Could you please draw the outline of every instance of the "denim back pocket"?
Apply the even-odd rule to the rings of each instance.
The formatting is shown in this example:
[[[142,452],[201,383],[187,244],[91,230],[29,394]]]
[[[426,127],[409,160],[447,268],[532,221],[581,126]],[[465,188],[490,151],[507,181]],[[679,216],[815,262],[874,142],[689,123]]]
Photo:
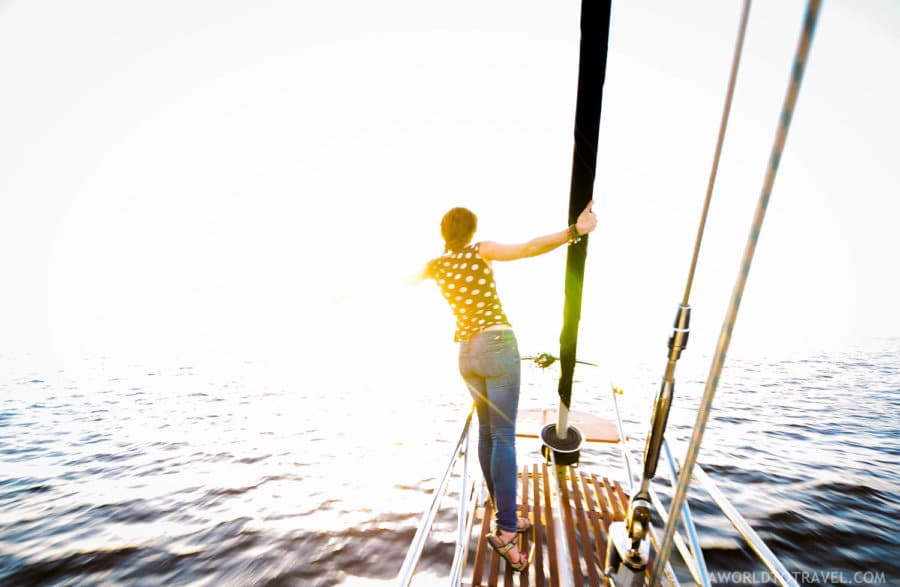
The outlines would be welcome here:
[[[512,330],[504,330],[500,331],[488,331],[481,360],[481,370],[484,376],[499,376],[505,373],[511,373],[520,371],[520,359],[516,339]]]

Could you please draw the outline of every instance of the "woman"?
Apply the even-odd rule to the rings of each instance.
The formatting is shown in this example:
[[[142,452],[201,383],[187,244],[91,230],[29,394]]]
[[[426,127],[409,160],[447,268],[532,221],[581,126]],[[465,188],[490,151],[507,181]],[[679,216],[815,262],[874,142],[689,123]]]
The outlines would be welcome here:
[[[474,399],[479,425],[478,455],[482,471],[496,511],[496,530],[486,540],[517,571],[525,570],[529,562],[525,553],[519,553],[516,536],[531,529],[531,521],[516,516],[517,469],[515,447],[515,426],[518,404],[521,366],[516,339],[498,296],[491,261],[507,261],[540,255],[577,240],[595,229],[597,220],[591,211],[592,200],[579,216],[576,223],[561,231],[532,239],[522,244],[502,244],[490,241],[471,243],[477,227],[477,217],[466,208],[453,208],[444,215],[441,224],[441,232],[445,242],[444,254],[428,263],[424,275],[436,281],[456,318],[455,341],[459,342],[459,370]]]

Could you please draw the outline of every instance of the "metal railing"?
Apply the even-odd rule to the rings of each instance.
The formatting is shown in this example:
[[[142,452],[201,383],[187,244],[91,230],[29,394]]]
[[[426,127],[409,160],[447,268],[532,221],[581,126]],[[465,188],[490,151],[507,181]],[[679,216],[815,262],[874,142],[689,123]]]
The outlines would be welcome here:
[[[711,585],[708,571],[699,542],[698,536],[688,504],[685,502],[681,508],[684,524],[691,546],[691,550],[696,568],[696,573],[692,568],[692,573],[696,580],[699,576],[699,583],[705,586]],[[666,458],[670,474],[670,480],[673,487],[677,482],[677,471],[676,464],[673,458],[667,441],[663,440],[663,448]]]
[[[466,517],[467,497],[469,493],[465,490],[469,484],[468,467],[468,442],[470,429],[474,412],[474,405],[466,419],[460,437],[455,446],[449,462],[438,486],[435,490],[431,504],[424,514],[401,567],[398,577],[398,585],[405,587],[409,586],[423,551],[427,537],[431,530],[442,500],[446,492],[453,471],[460,456],[464,456],[464,462],[458,520],[458,528],[457,551],[455,555],[451,575],[456,577],[454,585],[459,585],[462,571],[461,567],[465,560],[465,550],[467,546],[464,531],[464,526],[469,524]]]

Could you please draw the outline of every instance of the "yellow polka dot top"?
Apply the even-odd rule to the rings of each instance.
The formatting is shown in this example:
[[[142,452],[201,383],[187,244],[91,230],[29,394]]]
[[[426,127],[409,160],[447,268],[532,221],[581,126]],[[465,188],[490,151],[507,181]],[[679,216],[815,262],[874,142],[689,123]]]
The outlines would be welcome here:
[[[440,257],[432,260],[428,265],[428,275],[436,281],[456,318],[455,341],[466,341],[473,335],[492,325],[510,325],[503,311],[501,302],[497,294],[493,271],[478,253],[478,243],[456,252],[449,251]]]

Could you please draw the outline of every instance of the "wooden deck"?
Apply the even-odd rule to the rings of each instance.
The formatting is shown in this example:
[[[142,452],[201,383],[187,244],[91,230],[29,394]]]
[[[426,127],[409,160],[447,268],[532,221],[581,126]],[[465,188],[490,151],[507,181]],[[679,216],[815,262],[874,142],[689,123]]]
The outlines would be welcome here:
[[[535,550],[526,573],[517,574],[488,545],[484,536],[491,532],[493,512],[489,503],[477,511],[473,531],[478,540],[470,551],[463,576],[470,579],[462,584],[472,586],[496,586],[561,587],[556,550],[556,541],[562,539],[568,542],[575,585],[587,585],[599,587],[603,585],[602,568],[606,554],[608,528],[611,522],[624,520],[628,505],[628,498],[618,483],[577,469],[568,468],[569,473],[560,485],[561,502],[567,506],[563,508],[561,524],[565,536],[556,536],[555,513],[551,506],[551,487],[555,473],[549,464],[533,464],[522,469],[519,476],[521,482],[519,515],[530,519],[534,525],[533,532],[520,538],[520,547],[527,553],[533,540]]]

